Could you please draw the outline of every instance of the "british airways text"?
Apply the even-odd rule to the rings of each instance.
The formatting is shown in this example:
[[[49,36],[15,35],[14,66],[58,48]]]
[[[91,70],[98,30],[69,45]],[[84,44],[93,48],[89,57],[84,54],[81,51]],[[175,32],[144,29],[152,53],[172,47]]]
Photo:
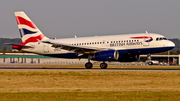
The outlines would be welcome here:
[[[124,46],[129,46],[138,45],[142,45],[144,43],[140,42],[129,42],[125,43],[111,43],[110,46],[111,47]]]

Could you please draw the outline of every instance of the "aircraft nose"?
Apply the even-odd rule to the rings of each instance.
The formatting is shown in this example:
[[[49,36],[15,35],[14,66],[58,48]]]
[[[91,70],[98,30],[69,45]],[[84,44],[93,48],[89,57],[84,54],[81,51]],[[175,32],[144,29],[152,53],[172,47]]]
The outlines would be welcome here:
[[[171,47],[175,47],[175,44],[173,42],[169,41],[168,46]]]

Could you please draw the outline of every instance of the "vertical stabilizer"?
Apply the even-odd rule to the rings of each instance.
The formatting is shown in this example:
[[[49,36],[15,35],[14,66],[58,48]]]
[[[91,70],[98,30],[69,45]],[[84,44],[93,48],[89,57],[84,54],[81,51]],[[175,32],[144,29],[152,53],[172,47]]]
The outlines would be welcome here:
[[[39,40],[43,40],[48,38],[43,35],[43,34],[36,26],[23,11],[18,11],[20,12],[15,12],[15,15],[18,26],[20,33],[22,41],[22,42],[26,44],[26,43],[33,42],[37,42]]]

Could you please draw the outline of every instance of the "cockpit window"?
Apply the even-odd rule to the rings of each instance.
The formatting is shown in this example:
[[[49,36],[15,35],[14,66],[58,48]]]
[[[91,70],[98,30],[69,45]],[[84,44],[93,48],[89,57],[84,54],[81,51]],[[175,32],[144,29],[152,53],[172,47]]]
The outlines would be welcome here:
[[[167,40],[167,38],[163,37],[158,37],[160,38],[156,38],[156,41]]]

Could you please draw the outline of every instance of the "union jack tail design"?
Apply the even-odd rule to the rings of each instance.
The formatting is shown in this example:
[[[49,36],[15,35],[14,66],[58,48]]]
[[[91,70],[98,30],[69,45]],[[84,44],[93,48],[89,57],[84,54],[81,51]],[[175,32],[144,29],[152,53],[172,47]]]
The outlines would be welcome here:
[[[42,34],[42,33],[36,26],[23,11],[18,11],[20,12],[15,12],[15,15],[18,26],[20,33],[22,41],[24,44],[31,42],[38,42],[38,40],[43,40],[48,38],[46,37]]]

